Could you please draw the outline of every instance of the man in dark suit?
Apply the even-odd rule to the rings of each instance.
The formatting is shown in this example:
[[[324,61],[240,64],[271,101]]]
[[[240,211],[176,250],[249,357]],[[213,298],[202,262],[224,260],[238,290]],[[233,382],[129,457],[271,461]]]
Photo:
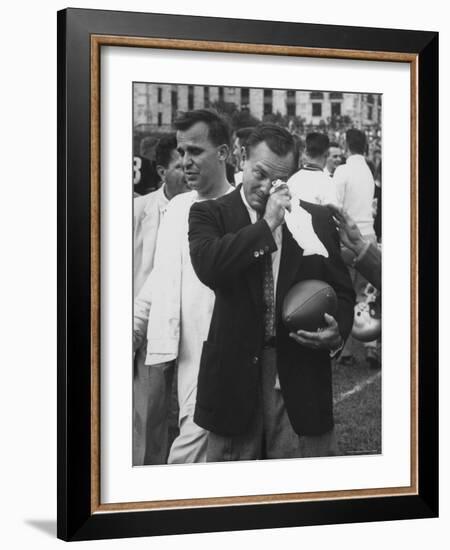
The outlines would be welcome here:
[[[207,461],[240,460],[330,455],[336,452],[333,417],[330,355],[340,350],[352,327],[354,295],[347,271],[340,258],[339,241],[332,218],[326,208],[302,202],[301,206],[311,214],[313,229],[327,250],[328,258],[317,254],[305,255],[284,224],[285,210],[291,209],[289,188],[285,184],[273,186],[275,180],[286,181],[297,167],[294,141],[289,132],[273,124],[262,124],[255,128],[247,140],[242,187],[216,200],[193,204],[190,212],[189,237],[192,264],[200,280],[214,290],[216,298],[208,338],[203,347],[198,382],[195,422],[209,431]],[[326,280],[335,290],[338,298],[337,318],[326,316],[327,327],[317,332],[289,333],[281,320],[280,310],[285,295],[295,282],[308,279]]]

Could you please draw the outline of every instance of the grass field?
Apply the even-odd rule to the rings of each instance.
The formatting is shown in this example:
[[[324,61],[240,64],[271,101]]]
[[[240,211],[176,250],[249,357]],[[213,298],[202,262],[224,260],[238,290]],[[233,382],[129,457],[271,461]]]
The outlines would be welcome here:
[[[370,369],[365,363],[362,346],[357,348],[356,363],[351,366],[345,366],[338,363],[333,366],[333,386],[335,422],[340,455],[367,454],[374,454],[381,453],[382,448],[381,435],[381,370]]]
[[[339,455],[380,454],[382,449],[381,434],[381,370],[370,369],[364,361],[364,351],[362,345],[355,345],[356,363],[351,366],[343,366],[338,363],[333,365],[333,387],[335,426],[339,450]],[[175,387],[173,387],[169,426],[169,438],[172,442],[178,433],[177,421],[178,411]]]

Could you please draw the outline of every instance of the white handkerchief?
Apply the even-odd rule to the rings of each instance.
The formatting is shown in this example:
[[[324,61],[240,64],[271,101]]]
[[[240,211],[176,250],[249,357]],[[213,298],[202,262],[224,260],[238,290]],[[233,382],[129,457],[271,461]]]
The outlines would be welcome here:
[[[313,229],[311,214],[299,205],[292,202],[292,208],[291,212],[286,211],[285,216],[285,220],[288,228],[299,245],[304,251],[304,256],[307,256],[317,254],[328,258],[328,253],[325,247]]]

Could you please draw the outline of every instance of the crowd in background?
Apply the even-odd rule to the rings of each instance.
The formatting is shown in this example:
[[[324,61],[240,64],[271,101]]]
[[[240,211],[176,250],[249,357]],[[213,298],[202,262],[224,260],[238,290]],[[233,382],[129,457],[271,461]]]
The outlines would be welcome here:
[[[185,140],[195,128],[208,128],[210,115],[204,111],[193,112],[194,118],[183,127],[183,114],[174,134],[140,136],[139,150],[133,159],[134,209],[134,342],[135,356],[134,377],[133,464],[201,462],[206,460],[206,433],[193,422],[201,346],[208,334],[209,320],[214,304],[214,293],[199,282],[189,261],[188,220],[191,207],[196,201],[228,195],[243,183],[243,169],[250,150],[257,151],[266,138],[254,143],[259,127],[247,126],[234,129],[227,144],[212,140],[210,127],[206,134],[194,137],[215,151],[212,164],[216,174],[205,172],[204,183],[216,188],[211,196],[208,185],[202,192],[199,188],[199,175],[185,166],[187,156],[196,156],[195,146]],[[381,133],[379,127],[364,131],[350,127],[338,129],[334,127],[303,128],[303,134],[293,123],[283,127],[278,126],[294,143],[297,171],[286,181],[293,201],[337,206],[336,222],[349,219],[363,245],[358,254],[346,239],[342,239],[342,257],[347,266],[358,302],[369,305],[371,316],[377,291],[362,275],[356,264],[372,245],[381,244]],[[168,451],[170,394],[167,390],[176,376],[178,387],[179,422],[177,436]],[[168,326],[173,327],[171,288],[180,288],[175,309],[183,329],[169,336],[161,332],[161,317],[167,316]],[[364,338],[365,359],[372,368],[380,369],[380,338],[370,341]],[[355,363],[355,343],[350,335],[343,349],[339,347],[339,362],[346,364]],[[151,352],[151,339],[157,341],[164,354]],[[155,274],[154,265],[159,265],[159,274],[165,270],[164,278]],[[155,294],[153,289],[159,285],[167,291]],[[268,132],[277,133],[276,125],[270,123]],[[183,311],[190,311],[190,316],[183,322]],[[164,217],[164,230],[157,232]],[[263,248],[254,254],[265,255]],[[175,339],[178,343],[172,351],[171,346]],[[185,360],[196,368],[184,366]],[[187,191],[196,189],[196,197]],[[175,361],[175,370],[167,366]],[[331,440],[326,445],[332,447]]]
[[[293,136],[297,144],[299,156],[299,171],[306,160],[306,139],[309,134],[322,134],[328,138],[327,159],[323,170],[325,174],[332,178],[335,170],[338,166],[346,164],[349,151],[346,142],[346,131],[352,127],[350,120],[338,128],[333,124],[328,125],[324,123],[319,126],[308,125],[301,128],[302,133],[291,119],[285,127]],[[161,134],[135,135],[135,151],[133,159],[133,180],[134,196],[145,195],[159,188],[163,182],[157,170],[156,152],[157,146],[161,138]],[[365,160],[371,172],[374,181],[373,210],[373,224],[378,243],[381,243],[382,231],[381,215],[382,207],[382,143],[381,128],[376,124],[365,130],[359,130],[364,133],[366,141],[364,155]],[[253,127],[247,126],[233,130],[229,157],[226,164],[228,181],[233,185],[239,185],[242,171],[242,159],[240,151],[245,142],[245,138]]]
[[[150,134],[135,133],[134,140],[133,176],[134,193],[141,195],[146,194],[157,189],[161,184],[161,180],[156,170],[155,155],[157,144],[162,135],[158,133]],[[317,132],[327,136],[331,146],[338,151],[331,151],[330,156],[335,155],[333,160],[329,160],[326,167],[335,165],[344,164],[346,160],[346,130],[352,127],[352,122],[348,121],[337,129],[334,125],[324,123],[318,126],[304,125],[300,130],[292,120],[285,126],[295,139],[298,144],[300,164],[304,161],[305,141],[307,134]],[[366,136],[367,144],[365,155],[366,160],[372,172],[376,185],[381,188],[382,166],[381,160],[382,154],[382,143],[381,128],[377,125],[372,125],[369,129],[362,130]],[[233,129],[232,147],[233,151],[228,160],[228,172],[229,180],[233,185],[234,181],[233,173],[240,171],[239,163],[241,159],[234,153],[237,135],[243,135],[252,126],[241,126]]]

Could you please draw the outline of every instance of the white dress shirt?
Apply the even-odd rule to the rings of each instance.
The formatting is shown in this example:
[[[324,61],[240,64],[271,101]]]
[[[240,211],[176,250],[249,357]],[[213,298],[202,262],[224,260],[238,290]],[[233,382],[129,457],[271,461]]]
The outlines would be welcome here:
[[[243,177],[243,172],[242,170],[237,172],[234,175],[234,179],[235,185],[236,187],[242,183]]]
[[[338,166],[335,171],[333,178],[336,188],[338,203],[355,221],[359,229],[364,236],[370,236],[374,235],[372,202],[374,197],[374,180],[371,171],[362,155],[355,154],[350,156],[347,160],[346,164]]]

